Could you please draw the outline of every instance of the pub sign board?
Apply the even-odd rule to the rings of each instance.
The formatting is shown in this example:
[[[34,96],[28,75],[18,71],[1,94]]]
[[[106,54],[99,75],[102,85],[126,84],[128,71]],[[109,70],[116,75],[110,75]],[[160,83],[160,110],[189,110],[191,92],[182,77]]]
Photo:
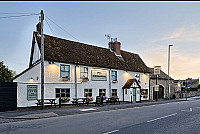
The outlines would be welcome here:
[[[161,66],[154,66],[154,75],[159,75],[160,74]]]
[[[105,70],[98,69],[95,69],[91,70],[91,79],[94,81],[107,81],[107,71]]]

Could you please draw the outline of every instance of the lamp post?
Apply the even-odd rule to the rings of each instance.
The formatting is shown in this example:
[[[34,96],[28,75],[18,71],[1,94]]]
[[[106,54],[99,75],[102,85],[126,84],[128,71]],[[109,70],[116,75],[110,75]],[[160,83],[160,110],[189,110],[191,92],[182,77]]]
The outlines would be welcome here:
[[[169,45],[168,58],[168,99],[170,99],[170,88],[169,79],[170,75],[169,77],[170,64],[170,47],[174,45],[170,44]]]

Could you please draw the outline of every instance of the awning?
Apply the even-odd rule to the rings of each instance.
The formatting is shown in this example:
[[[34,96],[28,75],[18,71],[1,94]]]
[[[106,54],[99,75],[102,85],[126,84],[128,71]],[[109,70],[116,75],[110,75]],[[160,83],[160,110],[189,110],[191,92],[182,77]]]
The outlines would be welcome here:
[[[134,79],[128,79],[124,86],[123,85],[122,89],[130,89],[131,87],[134,88],[132,87],[137,88],[141,88],[141,87],[137,79],[133,78]],[[131,86],[134,84],[135,82],[135,86]]]

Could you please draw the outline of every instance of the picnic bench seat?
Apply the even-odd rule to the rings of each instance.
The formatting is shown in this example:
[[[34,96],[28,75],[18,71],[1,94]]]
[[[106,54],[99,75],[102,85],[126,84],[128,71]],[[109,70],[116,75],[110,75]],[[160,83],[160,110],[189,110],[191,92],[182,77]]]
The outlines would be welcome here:
[[[57,102],[56,104],[55,100],[57,99],[44,99],[44,105],[47,104],[51,104],[51,106],[54,105],[56,107]],[[39,106],[42,106],[42,100],[40,99],[39,98],[35,104],[37,104],[37,108]],[[47,100],[48,100],[48,101],[47,102]]]
[[[73,106],[75,103],[76,105],[81,104],[87,104],[87,105],[94,99],[91,97],[87,97],[85,98],[73,98],[73,101],[71,101]]]
[[[105,102],[108,103],[113,103],[116,104],[114,103],[119,102],[120,105],[120,102],[118,97],[116,96],[115,96],[108,98],[109,99]]]

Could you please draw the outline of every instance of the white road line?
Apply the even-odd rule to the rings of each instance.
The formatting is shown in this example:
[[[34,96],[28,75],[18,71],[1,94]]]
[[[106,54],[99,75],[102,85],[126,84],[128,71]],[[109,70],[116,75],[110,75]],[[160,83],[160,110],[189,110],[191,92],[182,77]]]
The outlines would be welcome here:
[[[98,109],[91,108],[89,109],[78,109],[81,111],[87,111],[96,110]]]
[[[151,120],[147,121],[148,123],[154,121],[165,118],[176,115],[178,113],[173,113],[175,114],[172,114],[158,118]]]
[[[192,111],[192,108],[189,109],[191,110],[180,110],[183,111]]]
[[[108,132],[102,134],[110,134],[116,132],[120,131],[119,130],[119,129],[115,130]]]

